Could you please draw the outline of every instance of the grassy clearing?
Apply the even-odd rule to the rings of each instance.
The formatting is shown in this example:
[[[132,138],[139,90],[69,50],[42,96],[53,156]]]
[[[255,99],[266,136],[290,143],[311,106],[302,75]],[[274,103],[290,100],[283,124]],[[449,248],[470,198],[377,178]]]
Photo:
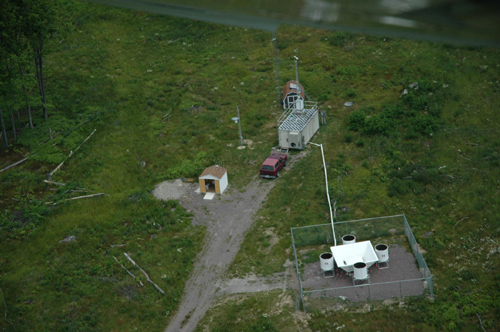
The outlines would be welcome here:
[[[156,202],[149,192],[160,181],[181,177],[194,179],[205,167],[218,162],[228,168],[232,187],[243,187],[258,170],[257,164],[278,140],[261,129],[277,116],[274,104],[272,62],[266,61],[272,52],[267,35],[259,32],[213,25],[82,3],[73,3],[74,31],[50,44],[46,64],[48,97],[53,107],[47,124],[36,118],[37,128],[34,132],[23,131],[20,145],[13,148],[17,153],[37,152],[36,158],[1,175],[2,229],[1,284],[8,311],[7,321],[1,321],[4,328],[18,330],[162,330],[177,307],[194,260],[203,242],[204,229],[190,227],[190,216],[175,202]],[[64,188],[49,187],[42,182],[47,174],[86,138],[97,127],[96,132],[51,180],[68,183]],[[238,131],[231,119],[236,113],[236,105],[240,106],[244,139],[250,139],[245,150],[237,150]],[[163,297],[147,282],[141,272],[126,261],[123,252],[131,253],[134,259],[167,294]],[[69,192],[79,188],[107,194],[103,197],[67,202],[62,200],[79,194]],[[113,259],[113,255],[146,285],[134,281]],[[48,128],[60,134],[46,145],[37,145],[48,137]],[[6,164],[18,158],[9,150],[2,152]],[[68,244],[58,242],[70,234],[78,239]],[[43,203],[50,201],[58,202],[54,208]],[[126,246],[110,248],[118,243]]]
[[[478,325],[475,313],[480,314],[486,325],[492,328],[498,324],[498,303],[489,294],[498,292],[498,247],[500,231],[497,193],[499,189],[497,160],[499,131],[494,124],[499,120],[495,110],[500,101],[498,86],[498,50],[457,48],[447,45],[355,35],[349,35],[350,44],[339,41],[344,34],[320,31],[312,33],[302,28],[282,27],[277,36],[291,50],[298,49],[301,59],[301,82],[318,99],[327,93],[328,97],[323,103],[328,112],[328,125],[322,126],[313,141],[324,144],[331,193],[339,207],[346,206],[350,210],[340,213],[338,220],[357,219],[405,213],[419,242],[426,252],[425,257],[435,277],[437,299],[434,303],[414,304],[404,308],[413,314],[407,315],[390,311],[387,315],[416,329],[462,329],[469,324]],[[234,277],[251,271],[263,275],[282,271],[286,259],[293,260],[289,227],[325,223],[329,220],[319,148],[309,147],[308,156],[294,166],[293,171],[284,175],[269,196],[251,233],[260,235],[246,238],[231,270]],[[376,312],[365,317],[366,324],[343,318],[335,313],[313,315],[309,323],[312,330],[332,328],[333,321],[352,329],[369,326],[379,319]],[[270,228],[282,238],[270,248],[269,236],[263,231]],[[330,78],[330,84],[315,84],[307,78],[316,77],[318,83]],[[355,101],[352,108],[342,107],[344,101]],[[408,87],[412,82],[418,82],[418,91]],[[294,38],[293,34],[307,36],[305,41]],[[482,264],[489,273],[478,273]],[[388,330],[398,330],[398,326],[386,326]],[[405,88],[410,93],[401,96]]]
[[[165,17],[83,3],[73,3],[74,30],[61,42],[53,40],[47,60],[47,95],[52,106],[52,117],[46,125],[38,119],[35,133],[22,132],[23,145],[1,153],[6,164],[40,148],[37,159],[1,174],[0,204],[2,208],[0,281],[9,316],[0,325],[8,330],[161,330],[177,306],[187,277],[204,235],[203,229],[189,227],[189,216],[176,202],[155,202],[149,192],[160,180],[195,177],[207,166],[217,162],[228,168],[230,185],[241,189],[255,176],[260,162],[277,142],[275,119],[281,111],[276,101],[273,55],[270,33]],[[487,330],[499,329],[499,250],[500,224],[498,220],[499,136],[499,59],[498,50],[476,49],[284,26],[277,32],[282,84],[295,77],[293,54],[299,57],[300,80],[310,96],[328,111],[327,123],[313,139],[325,147],[331,195],[350,210],[339,215],[340,220],[406,213],[435,278],[436,302],[411,301],[403,306],[388,306],[371,313],[314,313],[304,319],[312,330],[361,329],[383,321],[386,330],[399,330],[404,324],[415,330],[461,330],[478,326],[476,313],[480,315]],[[329,220],[319,148],[309,147],[306,156],[278,180],[234,262],[231,276],[282,272],[286,259],[293,260],[289,227],[325,223]],[[222,305],[209,313],[202,325],[218,330],[268,327],[283,331],[293,330],[292,309],[276,311],[277,293],[248,295],[234,307]],[[125,265],[124,252],[132,253],[135,260],[169,296],[162,296],[148,283],[143,287],[129,277],[111,257],[115,256]],[[41,180],[96,127],[96,133],[53,178],[69,186],[53,192]],[[43,202],[67,199],[69,188],[83,187],[108,196],[59,204],[51,209]],[[238,150],[238,129],[230,118],[236,115],[236,104],[240,107],[244,139],[251,139],[245,150]],[[63,133],[49,149],[36,144],[48,137],[47,128]],[[412,82],[419,82],[419,89],[399,98]],[[78,242],[59,243],[66,235],[75,235]],[[127,268],[144,282],[139,270],[127,264]],[[354,101],[353,108],[343,108],[344,101]],[[81,123],[76,132],[67,131]],[[126,244],[111,249],[110,244]]]

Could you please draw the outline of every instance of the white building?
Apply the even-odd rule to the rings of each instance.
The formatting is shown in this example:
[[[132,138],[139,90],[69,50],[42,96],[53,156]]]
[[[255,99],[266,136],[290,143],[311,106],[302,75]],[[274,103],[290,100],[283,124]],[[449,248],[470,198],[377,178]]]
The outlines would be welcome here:
[[[278,121],[279,126],[278,130],[279,144],[282,149],[297,149],[301,150],[304,149],[309,141],[314,135],[319,128],[319,119],[317,103],[313,102],[305,101],[303,110],[290,109],[284,112]]]
[[[205,169],[199,177],[200,193],[211,193],[222,194],[228,186],[227,170],[219,165],[214,165]]]

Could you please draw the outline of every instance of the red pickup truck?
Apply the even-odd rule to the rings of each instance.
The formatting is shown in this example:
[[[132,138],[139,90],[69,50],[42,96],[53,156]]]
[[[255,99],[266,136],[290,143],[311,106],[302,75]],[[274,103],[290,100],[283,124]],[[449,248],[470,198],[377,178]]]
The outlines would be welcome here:
[[[280,170],[286,166],[288,156],[287,154],[277,153],[273,153],[264,161],[260,169],[260,177],[267,178],[275,178],[279,177]]]

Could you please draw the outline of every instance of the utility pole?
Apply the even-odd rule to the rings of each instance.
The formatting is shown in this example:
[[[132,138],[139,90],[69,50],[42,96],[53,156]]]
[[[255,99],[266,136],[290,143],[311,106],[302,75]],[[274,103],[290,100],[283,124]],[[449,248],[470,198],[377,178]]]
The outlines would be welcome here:
[[[243,146],[243,142],[241,126],[241,120],[240,115],[239,108],[237,105],[237,117],[233,117],[232,120],[236,123],[238,123],[239,127],[239,134],[240,142],[240,146]]]
[[[300,96],[301,91],[299,82],[298,67],[298,57],[296,56],[294,56],[295,60],[295,64],[296,78],[297,87],[299,95]]]
[[[277,84],[276,89],[278,102],[281,102],[280,89],[280,85],[279,66],[278,53],[277,49],[277,45],[276,32],[273,31],[273,40],[272,38],[274,51],[275,63],[276,76]]]

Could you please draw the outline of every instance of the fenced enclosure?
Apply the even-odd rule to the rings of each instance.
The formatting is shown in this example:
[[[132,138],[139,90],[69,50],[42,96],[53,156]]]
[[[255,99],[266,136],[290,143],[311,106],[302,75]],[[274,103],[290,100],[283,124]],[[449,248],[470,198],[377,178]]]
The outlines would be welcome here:
[[[320,252],[330,252],[330,247],[334,245],[333,233],[331,224],[316,225],[292,228],[291,232],[295,261],[296,271],[299,279],[300,297],[304,311],[331,309],[341,306],[363,304],[392,299],[401,300],[407,297],[422,297],[433,296],[433,286],[432,275],[419,248],[405,215],[391,216],[358,220],[335,222],[334,226],[337,245],[342,245],[342,236],[348,234],[354,235],[358,241],[368,241],[390,245],[389,252],[390,257],[387,269],[379,269],[376,265],[370,268],[370,282],[359,285],[353,285],[352,276],[341,269],[335,269],[325,274],[320,268],[319,257]]]

